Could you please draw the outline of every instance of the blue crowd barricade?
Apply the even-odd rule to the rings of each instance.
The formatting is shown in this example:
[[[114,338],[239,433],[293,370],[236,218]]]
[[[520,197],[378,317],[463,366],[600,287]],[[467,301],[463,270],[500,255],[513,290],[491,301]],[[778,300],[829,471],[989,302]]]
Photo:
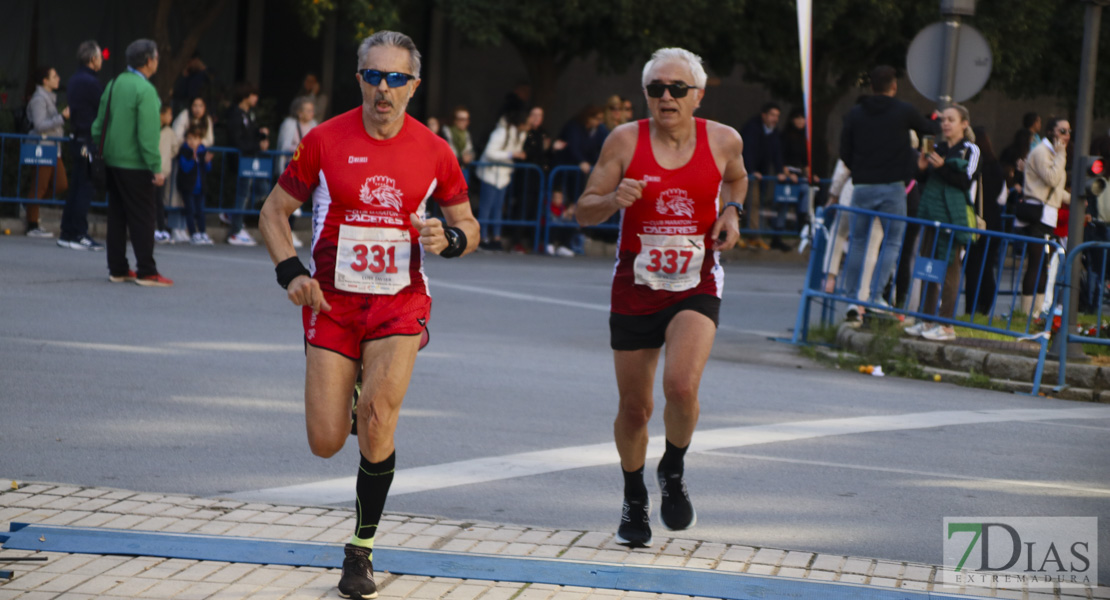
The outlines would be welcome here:
[[[23,134],[0,133],[0,202],[61,206],[65,204],[66,189],[59,190],[59,178],[64,177],[67,182],[73,177],[67,177],[61,173],[67,166],[63,154],[68,153],[67,145],[73,141],[68,138]],[[51,192],[43,198],[35,198],[41,190]],[[50,177],[54,181],[44,181],[42,177]],[[93,206],[104,206],[102,202]]]
[[[982,230],[838,205],[817,210],[815,221],[813,246],[796,318],[792,343],[806,343],[814,301],[821,301],[820,323],[828,326],[837,319],[836,305],[863,307],[880,314],[899,315],[932,323],[966,328],[1038,343],[1040,347],[1032,394],[1038,394],[1051,332],[1052,310],[1057,304],[1059,260],[1065,249],[1055,241],[999,232]],[[858,290],[845,289],[844,270],[838,268],[837,232],[843,219],[865,219],[869,221],[879,218],[882,233],[888,233],[896,222],[918,227],[920,234],[908,246],[904,244],[893,259],[896,267],[889,281],[881,281],[880,269],[889,248],[881,246],[870,256],[854,255],[869,253],[871,231],[860,248],[849,247],[843,255],[846,267],[853,260],[875,265],[869,277],[860,277]],[[971,244],[961,245],[956,235],[975,235],[988,250],[993,244],[1000,250],[997,264],[968,265]],[[1042,299],[1025,318],[1024,328],[1017,318],[1017,300],[1022,294],[1022,282],[1026,273],[1032,273],[1032,296]],[[972,307],[988,306],[984,322],[977,322],[973,313],[960,318],[961,294],[971,293]],[[910,259],[905,289],[898,289],[899,264],[903,258]],[[940,316],[945,296],[952,305],[952,317]],[[1042,332],[1033,315],[1045,312],[1049,308]],[[958,261],[958,278],[954,281],[949,265],[952,260]],[[980,293],[988,292],[990,301],[980,304]],[[1010,297],[1008,305],[998,299]],[[828,285],[835,276],[835,286]],[[902,242],[912,236],[908,232]],[[1044,282],[1044,292],[1038,292]]]
[[[826,191],[831,183],[831,179],[815,179],[811,184],[800,178],[798,182],[782,182],[770,179],[765,179],[770,191],[770,201],[761,202],[761,221],[765,226],[759,229],[741,227],[742,236],[768,236],[797,237],[812,214],[815,202],[827,197]],[[786,229],[786,215],[793,207],[799,225],[794,229]],[[765,210],[774,211],[772,215],[762,214]],[[771,228],[765,227],[770,222]]]
[[[582,229],[606,231],[619,231],[619,211],[604,222],[587,228],[581,228],[573,216],[574,208],[585,187],[589,174],[584,172],[576,165],[561,165],[553,168],[548,174],[546,189],[542,200],[543,212],[543,242],[544,248],[557,240],[562,245],[574,248],[579,245],[575,238]],[[563,203],[561,213],[558,217],[551,211],[554,198]]]
[[[1057,334],[1062,336],[1059,351],[1058,390],[1066,388],[1067,344],[1076,343],[1110,345],[1110,325],[1103,322],[1104,304],[1110,295],[1110,290],[1107,290],[1107,265],[1110,258],[1110,242],[1092,241],[1083,243],[1073,249],[1066,259],[1062,278],[1061,321]],[[1082,294],[1078,303],[1079,313],[1075,320],[1080,330],[1073,330],[1067,325],[1070,321],[1067,312],[1073,294]],[[1071,282],[1077,260],[1081,261],[1083,270],[1080,280],[1080,290],[1072,289]],[[1081,318],[1085,310],[1093,311],[1094,321],[1090,328]]]
[[[507,226],[530,232],[534,248],[538,248],[541,233],[539,216],[541,212],[542,194],[545,182],[545,175],[543,169],[537,165],[529,163],[508,163],[476,161],[467,165],[466,170],[473,173],[466,179],[478,190],[479,202],[477,215],[481,227],[496,226],[499,230]],[[494,207],[492,217],[488,216],[482,217],[482,188],[493,184],[483,179],[483,172],[487,178],[495,178],[497,173],[496,169],[510,169],[508,187],[502,189],[503,199],[500,207]]]

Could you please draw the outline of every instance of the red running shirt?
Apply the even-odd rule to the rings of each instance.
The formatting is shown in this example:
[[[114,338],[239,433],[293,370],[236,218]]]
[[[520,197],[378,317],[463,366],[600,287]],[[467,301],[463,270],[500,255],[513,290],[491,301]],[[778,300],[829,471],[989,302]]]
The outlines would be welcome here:
[[[429,293],[422,266],[423,250],[409,216],[414,213],[423,216],[428,197],[445,207],[469,201],[466,182],[448,143],[407,114],[400,133],[389,140],[374,140],[365,131],[360,107],[340,115],[312,129],[301,142],[277,183],[288,193],[302,202],[312,199],[312,236],[310,271],[323,290],[332,293],[390,295],[401,293]]]
[[[687,164],[675,170],[664,169],[656,162],[651,145],[649,120],[640,120],[636,149],[624,177],[646,182],[642,195],[633,205],[621,211],[620,232],[611,298],[611,312],[632,315],[653,314],[693,295],[709,294],[721,297],[723,289],[723,270],[719,263],[719,253],[714,250],[710,232],[718,216],[718,200],[722,177],[710,150],[705,119],[696,119],[696,149]]]

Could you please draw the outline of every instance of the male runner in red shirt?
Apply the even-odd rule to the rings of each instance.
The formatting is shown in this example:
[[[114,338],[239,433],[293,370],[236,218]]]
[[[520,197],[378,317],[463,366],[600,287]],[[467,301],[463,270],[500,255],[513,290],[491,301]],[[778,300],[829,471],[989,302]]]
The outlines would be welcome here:
[[[404,111],[419,83],[420,54],[410,38],[397,32],[381,31],[364,40],[358,51],[358,78],[363,98],[362,106],[325,122],[307,134],[261,210],[260,229],[276,267],[277,277],[293,303],[302,307],[306,346],[306,428],[312,453],[327,458],[342,449],[351,428],[351,399],[360,369],[365,382],[356,415],[361,461],[356,482],[357,520],[355,533],[346,547],[339,593],[345,598],[376,598],[372,566],[373,540],[395,469],[394,431],[431,305],[422,264],[424,251],[451,258],[473,251],[479,236],[478,223],[471,213],[466,183],[448,144]],[[292,245],[288,217],[307,200],[312,199],[313,238],[311,272],[301,264]],[[441,206],[447,226],[436,219],[422,219],[429,197]]]
[[[739,239],[739,218],[748,185],[742,157],[743,140],[732,127],[693,117],[704,94],[706,74],[698,56],[680,48],[658,50],[644,68],[642,78],[651,118],[618,126],[607,138],[599,160],[578,203],[577,219],[584,226],[601,223],[620,210],[621,228],[611,298],[610,328],[619,398],[614,434],[625,480],[622,518],[615,541],[631,547],[651,546],[652,538],[649,519],[650,505],[643,475],[648,439],[648,425],[653,409],[653,381],[662,345],[667,344],[663,379],[666,449],[656,472],[662,495],[660,515],[665,526],[674,531],[692,527],[697,519],[683,479],[683,458],[691,440],[699,414],[698,387],[714,341],[723,286],[723,271],[718,261],[719,251],[733,247]]]

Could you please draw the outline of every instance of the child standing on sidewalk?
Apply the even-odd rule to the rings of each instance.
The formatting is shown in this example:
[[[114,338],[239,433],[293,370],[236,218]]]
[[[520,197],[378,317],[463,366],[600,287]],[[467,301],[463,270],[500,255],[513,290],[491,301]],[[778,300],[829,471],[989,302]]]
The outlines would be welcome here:
[[[178,153],[178,173],[176,182],[182,197],[185,211],[184,215],[192,245],[213,245],[212,240],[207,236],[204,208],[205,203],[203,193],[205,173],[211,171],[211,157],[202,142],[206,133],[202,127],[194,125],[186,131],[185,140]]]

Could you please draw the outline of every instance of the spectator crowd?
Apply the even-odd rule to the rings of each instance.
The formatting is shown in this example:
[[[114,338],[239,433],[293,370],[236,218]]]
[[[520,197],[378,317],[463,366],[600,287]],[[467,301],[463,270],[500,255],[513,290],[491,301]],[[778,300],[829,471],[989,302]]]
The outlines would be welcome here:
[[[88,210],[96,189],[96,158],[103,157],[107,170],[102,187],[109,189],[108,251],[112,279],[140,281],[158,276],[150,249],[155,244],[212,245],[208,217],[227,225],[219,239],[237,247],[257,245],[243,221],[255,213],[305,134],[328,117],[329,101],[314,73],[306,74],[275,134],[258,118],[259,89],[250,82],[238,82],[226,99],[199,54],[191,58],[177,78],[168,103],[162,104],[148,78],[158,69],[157,51],[149,40],[137,40],[127,51],[128,70],[104,85],[98,74],[104,65],[100,47],[90,39],[77,48],[77,69],[65,86],[66,106],[59,111],[60,76],[54,65],[37,68],[27,103],[28,133],[49,137],[72,136],[66,157],[71,169],[62,168],[64,144],[47,146],[59,156],[54,165],[37,165],[27,199],[66,197],[57,245],[73,250],[104,250],[88,233]],[[881,66],[870,73],[871,90],[846,115],[832,182],[811,193],[823,174],[811,170],[804,110],[768,102],[739,128],[749,183],[740,248],[793,251],[789,241],[805,231],[814,204],[840,204],[885,213],[1052,239],[1066,237],[1071,128],[1066,119],[1027,114],[1009,143],[997,153],[984,127],[975,127],[967,108],[956,105],[928,117],[898,98],[895,69]],[[504,96],[491,134],[476,140],[468,106],[456,106],[447,114],[427,117],[425,124],[444,139],[467,174],[481,230],[480,249],[524,253],[535,247],[548,254],[570,257],[584,252],[585,234],[575,223],[575,204],[610,132],[635,118],[632,99],[617,94],[583,106],[553,134],[546,128],[544,107],[533,103],[531,86],[522,82]],[[920,310],[951,319],[960,281],[965,281],[966,312],[991,312],[1000,249],[972,236],[951,236],[896,219],[850,217],[845,214],[833,224],[834,239],[825,264],[825,291],[841,290],[862,303],[848,307],[849,320],[890,305],[904,306],[914,286],[913,268],[919,256],[944,269],[944,283],[922,286]],[[1035,313],[1046,286],[1044,246],[1032,251],[1022,283],[1020,310]],[[37,203],[25,203],[26,236],[48,238],[55,235],[42,227]],[[908,332],[940,340],[955,337],[951,327],[921,321]],[[118,256],[129,239],[140,267],[134,276]],[[1110,132],[1096,137],[1090,153],[1105,156],[1110,148]],[[212,206],[224,180],[236,182],[223,206]],[[151,202],[140,176],[129,171],[151,172]],[[549,239],[536,240],[536,223],[551,226]],[[961,263],[977,275],[961,277]],[[235,150],[220,158],[221,147]],[[294,233],[293,246],[304,244]]]

